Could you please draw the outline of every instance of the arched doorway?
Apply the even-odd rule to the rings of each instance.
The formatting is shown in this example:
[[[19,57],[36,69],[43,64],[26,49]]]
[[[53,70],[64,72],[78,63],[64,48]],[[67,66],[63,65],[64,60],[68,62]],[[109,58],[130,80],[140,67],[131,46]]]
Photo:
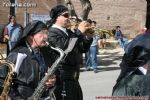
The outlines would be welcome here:
[[[147,0],[147,14],[146,23],[146,27],[150,29],[150,0]]]

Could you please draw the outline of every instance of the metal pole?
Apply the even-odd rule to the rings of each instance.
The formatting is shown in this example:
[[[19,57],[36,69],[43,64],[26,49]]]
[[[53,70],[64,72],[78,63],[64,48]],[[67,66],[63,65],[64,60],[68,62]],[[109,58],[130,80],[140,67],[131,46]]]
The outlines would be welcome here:
[[[10,6],[10,15],[14,15],[15,16],[15,0],[10,0],[11,5],[13,5],[14,3],[14,6]]]
[[[27,11],[27,6],[28,8],[27,4],[27,0],[25,1],[26,5],[24,15],[24,26],[26,26],[29,22],[29,13]]]
[[[28,25],[27,24],[27,6],[25,7],[24,18],[24,26]]]

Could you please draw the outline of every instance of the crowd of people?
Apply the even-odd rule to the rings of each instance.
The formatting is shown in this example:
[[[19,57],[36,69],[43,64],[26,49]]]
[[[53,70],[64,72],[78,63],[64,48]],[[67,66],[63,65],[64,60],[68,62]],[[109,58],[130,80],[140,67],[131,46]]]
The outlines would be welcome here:
[[[97,30],[96,21],[90,20],[90,19],[83,21],[79,19],[74,16],[70,17],[68,7],[61,5],[57,5],[51,9],[50,14],[51,18],[46,24],[40,21],[35,20],[27,24],[25,28],[16,22],[16,17],[12,15],[9,19],[9,22],[4,31],[4,42],[8,44],[7,55],[6,61],[7,60],[15,64],[14,76],[12,78],[12,83],[8,95],[5,99],[12,100],[20,100],[37,99],[32,95],[37,87],[45,76],[47,72],[58,58],[59,58],[59,54],[50,47],[58,48],[62,50],[65,55],[61,61],[57,63],[55,73],[50,76],[44,84],[47,86],[45,90],[40,98],[47,100],[52,100],[50,95],[52,90],[54,94],[56,100],[83,100],[83,96],[79,81],[80,69],[81,65],[83,65],[83,53],[85,53],[85,62],[86,70],[93,70],[95,74],[98,72],[97,67],[97,52],[100,47],[106,49],[107,44],[106,43],[107,36],[105,32],[99,32],[95,30]],[[119,43],[120,47],[124,49],[125,51],[121,65],[121,73],[113,90],[113,95],[121,96],[130,95],[150,95],[146,92],[150,89],[140,88],[142,84],[146,84],[147,80],[142,76],[135,81],[131,79],[137,76],[135,75],[145,75],[148,80],[148,75],[144,73],[149,73],[149,45],[148,47],[149,34],[141,34],[130,43],[128,43],[128,39],[124,37],[121,31],[120,26],[117,26],[115,32],[114,37]],[[4,66],[0,68],[0,88],[2,92],[4,80],[7,75],[8,71],[8,67]],[[131,88],[138,82],[144,80],[145,83],[141,84],[138,88]],[[71,45],[71,50],[67,53],[64,51],[68,49],[69,44],[73,39],[75,43]],[[130,90],[126,90],[129,86],[134,92]],[[145,42],[136,42],[142,39]],[[132,82],[131,87],[129,85],[130,82]],[[20,65],[17,63],[20,62]],[[137,91],[141,90],[142,92]],[[50,46],[46,46],[49,44]],[[143,39],[147,38],[146,40]]]

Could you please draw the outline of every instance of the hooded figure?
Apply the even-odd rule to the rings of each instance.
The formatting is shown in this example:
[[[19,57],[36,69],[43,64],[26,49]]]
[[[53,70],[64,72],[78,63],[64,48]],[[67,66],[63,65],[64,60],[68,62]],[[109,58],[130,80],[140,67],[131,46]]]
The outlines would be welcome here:
[[[47,30],[48,28],[47,27],[43,22],[35,20],[35,21],[30,22],[25,28],[22,35],[20,39],[20,41],[18,41],[16,45],[13,49],[19,46],[19,45],[23,45],[24,44],[26,40],[25,40],[27,36],[32,36],[39,32],[39,31],[43,30]]]
[[[113,89],[113,91],[112,95],[115,96],[150,96],[149,90],[150,92],[150,86],[148,85],[150,81],[150,77],[149,79],[150,73],[150,47],[149,43],[150,39],[150,34],[140,34],[128,44],[125,50],[125,53],[122,59],[122,61],[120,65],[121,69],[121,72],[117,80],[117,82]]]
[[[34,21],[30,23],[25,27],[22,37],[21,38],[21,39],[9,54],[7,58],[7,60],[15,64],[15,66],[12,66],[16,69],[13,71],[17,74],[13,77],[13,84],[12,84],[10,89],[9,96],[11,99],[12,100],[17,100],[24,99],[24,100],[31,96],[40,81],[43,77],[47,71],[47,67],[45,64],[45,62],[43,56],[40,52],[40,48],[41,48],[46,45],[46,42],[48,38],[48,32],[47,27],[43,22],[39,21]],[[2,83],[3,83],[6,76],[7,75],[8,67],[0,67],[0,84],[2,87]]]
[[[80,85],[78,81],[80,69],[80,65],[82,64],[82,53],[86,52],[89,48],[92,41],[92,38],[87,38],[89,37],[85,34],[84,33],[88,28],[86,27],[90,24],[89,23],[85,21],[80,23],[78,29],[73,33],[71,30],[67,29],[69,20],[69,13],[68,8],[62,5],[58,5],[54,7],[53,7],[50,12],[50,17],[52,18],[49,22],[49,30],[48,41],[52,46],[61,48],[61,49],[65,51],[67,48],[69,44],[70,40],[73,40],[71,39],[75,38],[78,40],[74,43],[76,44],[71,46],[74,48],[67,54],[66,53],[65,59],[64,59],[58,64],[58,68],[56,72],[56,77],[57,81],[56,84],[56,88],[54,92],[56,97],[56,100],[83,100],[82,91]],[[49,66],[53,64],[53,63],[56,59],[57,54],[55,53],[49,52],[51,51],[47,48],[46,48],[44,49],[43,50],[43,54],[47,65]],[[51,59],[49,58],[50,56],[51,58]]]

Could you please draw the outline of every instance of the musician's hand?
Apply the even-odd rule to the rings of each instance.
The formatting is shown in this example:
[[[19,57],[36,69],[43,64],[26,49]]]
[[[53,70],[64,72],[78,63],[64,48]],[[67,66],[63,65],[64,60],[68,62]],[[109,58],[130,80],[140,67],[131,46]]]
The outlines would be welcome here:
[[[86,21],[83,21],[79,24],[78,29],[83,33],[85,33],[86,30],[90,28],[91,28],[91,27],[90,23]]]
[[[56,76],[54,75],[49,79],[48,80],[46,83],[47,87],[49,88],[55,85],[56,80]]]
[[[85,32],[85,36],[86,35],[90,38],[92,38],[94,34],[94,32],[95,32],[93,28],[89,28],[91,29],[87,29]]]

